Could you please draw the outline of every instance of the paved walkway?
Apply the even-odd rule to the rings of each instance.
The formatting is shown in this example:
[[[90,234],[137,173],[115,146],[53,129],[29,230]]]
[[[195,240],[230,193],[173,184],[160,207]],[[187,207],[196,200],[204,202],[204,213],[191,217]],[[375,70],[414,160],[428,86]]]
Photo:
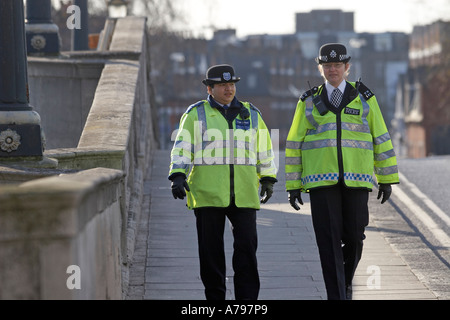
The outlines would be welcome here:
[[[171,196],[170,183],[167,178],[169,151],[161,150],[155,153],[152,174],[146,185],[146,196],[148,206],[142,216],[138,233],[135,253],[130,275],[129,299],[174,300],[204,300],[203,286],[199,277],[199,267],[194,214],[186,208],[185,201],[176,200]],[[298,213],[291,208],[287,201],[287,194],[284,189],[284,158],[280,158],[279,182],[275,186],[274,196],[264,205],[258,214],[258,234],[259,240],[258,257],[261,285],[260,300],[316,300],[327,299],[310,215],[309,199],[307,195],[303,195],[305,204]],[[387,242],[372,220],[367,229],[363,256],[354,279],[354,300],[383,299],[389,300],[418,299],[436,299],[435,295],[416,277],[409,267]],[[231,263],[232,247],[232,236],[228,226],[225,233],[228,275],[227,288],[227,299],[234,299]],[[377,206],[374,191],[370,199],[370,206]]]

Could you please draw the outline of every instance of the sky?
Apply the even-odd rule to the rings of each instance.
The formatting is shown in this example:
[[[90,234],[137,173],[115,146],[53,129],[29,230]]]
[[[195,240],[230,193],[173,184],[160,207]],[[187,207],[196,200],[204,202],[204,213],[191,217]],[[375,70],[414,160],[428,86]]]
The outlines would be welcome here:
[[[176,9],[183,15],[183,19],[173,25],[177,30],[192,30],[195,35],[202,35],[208,38],[212,37],[214,28],[233,28],[237,30],[238,38],[253,34],[290,34],[295,32],[295,14],[299,12],[308,12],[315,9],[340,9],[347,12],[354,12],[354,26],[356,32],[403,32],[410,33],[415,25],[424,25],[439,20],[450,21],[450,0],[321,0],[317,1],[313,0],[170,0]],[[106,0],[88,0],[104,6]],[[53,4],[58,6],[60,0],[52,0]],[[162,0],[152,0],[157,2]]]
[[[212,33],[212,26],[219,28],[233,28],[237,30],[238,37],[244,37],[251,34],[287,34],[295,32],[295,12],[308,12],[315,9],[340,9],[346,12],[350,11],[354,12],[354,23],[356,32],[384,32],[389,31],[410,33],[415,25],[425,25],[440,19],[450,22],[450,0],[376,0],[372,1],[364,0],[322,0],[318,1],[310,0],[180,0],[179,9],[184,13],[189,27],[197,34],[203,33],[208,39]]]

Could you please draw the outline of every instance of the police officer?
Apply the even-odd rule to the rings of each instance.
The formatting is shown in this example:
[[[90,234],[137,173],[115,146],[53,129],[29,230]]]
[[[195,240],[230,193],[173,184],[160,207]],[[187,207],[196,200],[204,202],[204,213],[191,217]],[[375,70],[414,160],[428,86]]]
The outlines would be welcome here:
[[[303,204],[300,192],[310,192],[312,217],[328,299],[352,299],[352,280],[362,253],[365,228],[369,221],[368,202],[368,192],[372,190],[374,172],[379,190],[378,199],[382,198],[381,204],[389,199],[391,192],[391,184],[399,183],[396,157],[392,143],[375,96],[363,83],[346,81],[350,66],[350,58],[344,45],[335,43],[322,45],[316,61],[325,83],[306,92],[299,100],[288,136],[286,147],[286,189],[289,193],[289,202],[296,211],[300,209],[299,204]]]
[[[187,194],[187,206],[194,210],[197,227],[201,276],[205,289],[205,295],[208,300],[225,300],[226,288],[225,284],[226,272],[224,245],[224,229],[226,218],[231,222],[234,239],[233,263],[235,296],[237,300],[257,300],[260,286],[256,255],[257,247],[256,212],[272,195],[277,171],[275,166],[270,135],[258,109],[249,103],[239,101],[236,97],[236,83],[241,79],[235,76],[234,68],[229,65],[216,65],[208,69],[203,83],[207,86],[208,95],[207,99],[190,106],[182,117],[171,155],[169,178],[172,182],[172,192],[175,199],[183,199]],[[261,186],[260,199],[258,195],[259,183]]]

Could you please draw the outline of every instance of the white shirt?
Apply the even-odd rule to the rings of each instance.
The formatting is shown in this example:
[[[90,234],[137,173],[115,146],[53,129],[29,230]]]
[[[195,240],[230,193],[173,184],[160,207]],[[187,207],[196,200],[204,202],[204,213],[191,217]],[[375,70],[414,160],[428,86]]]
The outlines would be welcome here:
[[[326,91],[327,89],[328,100],[331,101],[331,96],[334,89],[336,89],[335,87],[331,85],[327,80],[325,83]],[[345,90],[346,85],[346,81],[345,79],[339,84],[340,85],[336,88],[340,90],[343,95]]]

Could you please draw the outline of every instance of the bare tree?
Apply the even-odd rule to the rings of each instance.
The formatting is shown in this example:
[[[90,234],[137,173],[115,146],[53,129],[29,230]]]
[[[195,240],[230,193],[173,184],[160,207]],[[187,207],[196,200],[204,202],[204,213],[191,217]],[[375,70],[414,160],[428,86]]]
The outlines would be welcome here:
[[[98,15],[105,14],[106,12],[106,0],[88,0],[88,8],[89,12]],[[74,0],[51,0],[52,4],[55,9],[55,10],[59,10],[62,6],[65,6],[70,5],[74,3]]]
[[[181,12],[177,8],[178,0],[134,0],[132,6],[133,13],[137,15],[142,15],[148,17],[148,24],[150,32],[154,34],[164,32],[171,31],[172,27],[171,26],[182,21],[182,16]]]

